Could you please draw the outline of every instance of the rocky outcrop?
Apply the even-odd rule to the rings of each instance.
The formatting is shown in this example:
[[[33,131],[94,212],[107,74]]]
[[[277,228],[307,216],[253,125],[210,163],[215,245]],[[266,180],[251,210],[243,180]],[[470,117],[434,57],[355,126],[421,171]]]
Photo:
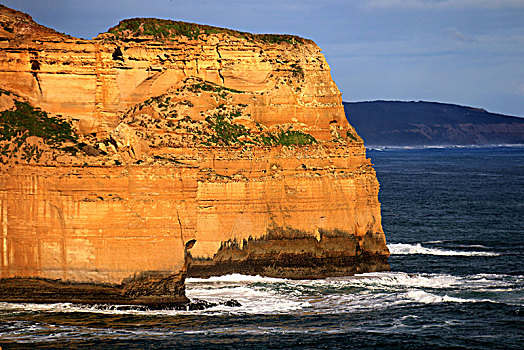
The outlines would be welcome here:
[[[295,278],[313,278],[387,269],[388,252],[381,225],[378,183],[361,139],[345,119],[341,97],[319,48],[311,41],[293,36],[257,35],[213,27],[153,19],[128,19],[91,41],[75,39],[36,25],[25,15],[3,8],[1,12],[0,54],[0,106],[5,106],[0,121],[0,157],[4,165],[0,172],[2,278],[41,278],[66,283],[112,286],[122,302],[166,305],[166,301],[183,300],[183,276],[206,276],[233,272]]]
[[[158,36],[171,25],[191,25],[186,23],[146,19],[127,20],[91,41],[73,38],[34,24],[26,15],[4,11],[1,18],[4,30],[0,32],[0,87],[28,98],[30,102],[49,112],[78,118],[95,117],[111,128],[118,124],[120,112],[150,98],[184,86],[188,77],[196,77],[231,90],[245,92],[244,98],[238,97],[247,105],[254,119],[269,126],[288,123],[293,120],[310,125],[314,137],[329,138],[330,122],[346,125],[343,111],[340,107],[341,95],[331,78],[329,67],[318,46],[308,40],[291,36],[255,35],[212,27],[193,25],[200,35],[188,33],[190,29],[174,31],[168,39]],[[215,102],[202,99],[189,113],[190,118],[196,116]]]

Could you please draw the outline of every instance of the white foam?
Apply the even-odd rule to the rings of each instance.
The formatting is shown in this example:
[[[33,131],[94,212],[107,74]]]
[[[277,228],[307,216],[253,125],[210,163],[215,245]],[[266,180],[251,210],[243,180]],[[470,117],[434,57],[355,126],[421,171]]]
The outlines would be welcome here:
[[[414,301],[418,303],[422,303],[426,304],[435,303],[456,302],[460,303],[469,302],[477,302],[477,300],[452,297],[446,295],[442,296],[437,295],[420,290],[412,290],[405,293],[405,297]]]
[[[394,293],[404,291],[411,289],[421,289],[434,291],[453,290],[460,292],[471,290],[476,291],[480,288],[504,288],[509,291],[512,288],[519,288],[524,281],[524,276],[494,275],[487,275],[483,274],[466,276],[455,276],[447,274],[409,274],[401,272],[379,272],[362,274],[348,277],[330,279],[308,282],[320,284],[324,283],[328,284],[327,288],[334,289],[338,288],[342,290],[352,287],[357,287],[372,292],[377,292],[381,291]]]
[[[207,278],[187,278],[185,282],[192,283],[198,283],[221,282],[250,282],[248,283],[261,282],[267,283],[276,282],[283,282],[287,280],[280,278],[275,278],[263,277],[259,275],[254,276],[250,275],[234,274],[228,274],[230,275],[219,276],[215,276]]]
[[[489,252],[467,251],[457,251],[423,247],[420,243],[414,244],[396,243],[388,244],[388,247],[392,255],[405,255],[418,254],[429,255],[452,256],[499,256],[499,253]]]
[[[471,245],[460,245],[457,247],[472,248],[487,248],[486,246],[478,244],[473,244]]]
[[[157,310],[147,311],[138,307],[122,308],[115,306],[85,306],[66,303],[54,304],[20,304],[0,303],[0,310],[12,312],[24,312],[31,311],[57,313],[82,312],[118,315],[125,314],[170,316],[184,314],[207,315],[279,314],[328,313],[352,312],[369,309],[382,309],[412,303],[480,302],[484,301],[499,302],[515,302],[520,305],[522,300],[515,300],[515,294],[523,289],[524,276],[485,274],[458,276],[447,274],[411,274],[400,272],[376,272],[344,277],[331,278],[316,280],[290,280],[255,276],[233,275],[203,279],[191,278],[187,280],[186,293],[189,298],[218,303],[218,305],[204,310]],[[229,307],[222,303],[232,299],[237,300],[241,307]],[[493,291],[497,292],[497,301],[482,299],[488,297]]]
[[[281,282],[277,279],[259,277],[255,282],[264,282],[268,285],[248,285],[222,284],[202,286],[198,284],[187,284],[186,295],[191,299],[199,299],[218,303],[227,301],[233,299],[239,302],[242,306],[233,308],[221,305],[205,310],[205,313],[210,313],[223,312],[235,314],[264,314],[287,313],[312,306],[309,301],[297,297],[297,293],[282,291],[276,289],[274,284]]]
[[[0,310],[19,311],[27,311],[48,312],[55,313],[53,312],[66,313],[81,312],[90,313],[113,314],[136,314],[144,311],[129,309],[121,310],[118,306],[104,305],[83,305],[68,303],[35,304],[33,303],[0,303]]]
[[[409,274],[401,272],[387,272],[385,273],[371,273],[356,275],[353,279],[352,283],[355,285],[385,288],[423,288],[441,289],[455,287],[464,283],[460,277],[444,274]]]

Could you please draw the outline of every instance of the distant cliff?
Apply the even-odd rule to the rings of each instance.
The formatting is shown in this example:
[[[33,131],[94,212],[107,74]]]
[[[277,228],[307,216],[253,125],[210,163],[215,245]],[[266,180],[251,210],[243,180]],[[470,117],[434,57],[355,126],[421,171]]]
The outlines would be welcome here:
[[[205,276],[235,272],[295,278],[334,276],[387,269],[388,251],[382,229],[378,193],[379,184],[360,137],[345,118],[341,96],[319,47],[312,41],[289,35],[257,35],[221,28],[164,20],[138,18],[125,20],[93,40],[83,40],[64,35],[34,23],[28,15],[0,6],[0,235],[1,278],[44,278],[70,283],[81,283],[89,300],[110,299],[123,303],[162,304],[184,300],[183,280],[186,275]],[[0,291],[2,298],[21,296],[34,300],[34,284],[15,279],[10,293]],[[54,287],[54,300],[80,300],[66,297],[78,292],[62,285]],[[49,284],[40,289],[40,300],[49,300]],[[109,292],[99,289],[105,284],[119,287]]]
[[[371,101],[367,102],[344,103],[344,108],[348,119],[365,141],[366,145],[393,145],[397,146],[412,145],[471,145],[494,144],[524,144],[524,118],[515,117],[492,113],[480,109],[450,104],[426,102]]]

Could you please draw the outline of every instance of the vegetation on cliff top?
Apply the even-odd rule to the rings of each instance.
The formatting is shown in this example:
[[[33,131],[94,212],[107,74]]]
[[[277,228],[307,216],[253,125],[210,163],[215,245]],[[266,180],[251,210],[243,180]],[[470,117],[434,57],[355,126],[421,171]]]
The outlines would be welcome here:
[[[59,36],[71,38],[71,36],[58,32],[52,28],[46,27],[40,24],[36,23],[30,15],[26,13],[12,9],[4,5],[0,4],[0,28],[11,34],[18,36],[27,36],[48,35],[59,35]]]
[[[142,36],[151,36],[162,39],[171,39],[182,36],[192,39],[198,39],[200,35],[205,35],[223,33],[253,41],[259,41],[270,44],[277,44],[288,43],[293,45],[307,43],[309,40],[297,36],[284,34],[253,34],[230,29],[211,26],[185,22],[152,18],[133,18],[123,20],[116,26],[109,29],[108,32],[115,35],[116,39],[136,38]]]

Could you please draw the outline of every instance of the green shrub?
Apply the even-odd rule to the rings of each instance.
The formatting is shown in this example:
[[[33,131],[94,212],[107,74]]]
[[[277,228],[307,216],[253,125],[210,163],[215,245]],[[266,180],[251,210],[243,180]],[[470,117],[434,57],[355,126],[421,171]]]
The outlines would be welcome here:
[[[259,134],[251,133],[244,125],[233,123],[231,119],[242,116],[241,110],[235,110],[228,113],[223,109],[219,109],[219,111],[206,118],[206,121],[209,125],[211,132],[208,139],[202,141],[204,145],[217,144],[226,146],[252,144],[270,146],[299,146],[310,145],[318,141],[311,135],[301,131],[288,129],[275,132],[266,132]],[[244,139],[240,139],[242,135],[247,137]]]
[[[8,96],[9,96],[13,93],[11,91],[5,90],[0,88],[0,96],[4,95],[4,94]]]
[[[292,63],[294,64],[291,64],[292,72],[292,76],[301,80],[304,79],[304,72],[302,67],[296,63]]]
[[[346,134],[346,138],[347,138],[353,141],[358,141],[358,139],[353,135],[351,131],[348,130]]]
[[[55,117],[51,117],[45,112],[35,108],[26,102],[15,101],[15,105],[12,109],[4,111],[0,113],[0,141],[9,141],[16,144],[17,149],[23,144],[27,137],[34,136],[42,138],[44,142],[52,146],[57,146],[65,142],[72,142],[76,143],[77,138],[70,123]],[[7,146],[3,146],[2,154],[6,154]]]
[[[241,91],[214,84],[209,82],[203,82],[197,83],[187,86],[188,90],[194,93],[197,93],[201,91],[205,91],[212,92],[221,93],[221,94],[221,97],[226,97],[226,96],[222,94],[222,93],[227,92],[239,93],[243,93],[245,92]]]
[[[240,116],[239,112],[233,112],[228,115],[223,113],[221,110],[206,119],[213,133],[208,140],[214,143],[228,146],[236,144],[245,144],[246,142],[238,139],[243,136],[249,136],[249,132],[243,125],[237,124],[231,122],[231,117]]]
[[[191,23],[153,18],[134,18],[121,21],[117,26],[110,28],[108,32],[114,34],[117,39],[124,38],[124,31],[126,37],[147,36],[152,36],[163,39],[171,39],[179,36],[183,36],[192,39],[196,39],[203,34],[208,35],[210,34],[223,33],[253,41],[259,41],[270,44],[277,44],[288,43],[294,45],[306,42],[308,40],[292,35],[268,34],[254,34],[223,28]]]
[[[278,134],[278,141],[280,145],[290,146],[293,145],[301,146],[306,145],[310,145],[317,142],[315,138],[311,135],[298,130],[288,130],[282,131]]]

